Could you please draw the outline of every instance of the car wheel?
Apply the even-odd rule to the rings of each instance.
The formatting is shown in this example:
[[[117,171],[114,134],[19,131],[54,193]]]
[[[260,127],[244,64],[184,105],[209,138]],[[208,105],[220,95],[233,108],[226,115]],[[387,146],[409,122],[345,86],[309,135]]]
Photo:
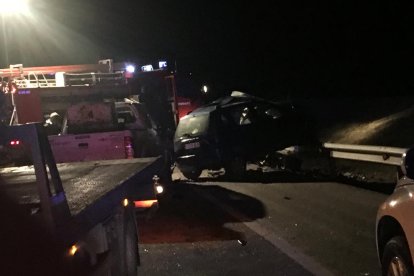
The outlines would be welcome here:
[[[243,157],[239,156],[234,156],[233,159],[229,161],[225,168],[225,175],[234,180],[241,180],[244,178],[246,171],[246,161]]]
[[[406,240],[403,236],[397,236],[388,241],[385,247],[382,259],[382,274],[389,276],[407,276],[414,275],[414,272],[410,254]]]
[[[197,180],[201,174],[202,170],[198,168],[194,167],[193,168],[189,168],[183,169],[181,171],[182,173],[187,179],[192,180]]]
[[[278,157],[278,161],[277,164],[278,164],[277,168],[280,170],[285,171],[287,168],[287,164],[286,157],[282,156],[284,157]]]

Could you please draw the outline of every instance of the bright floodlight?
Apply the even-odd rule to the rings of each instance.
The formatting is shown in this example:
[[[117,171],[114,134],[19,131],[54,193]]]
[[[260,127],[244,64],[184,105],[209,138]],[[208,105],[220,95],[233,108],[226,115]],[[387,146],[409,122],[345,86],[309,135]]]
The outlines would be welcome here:
[[[205,94],[206,93],[208,92],[208,87],[205,85],[203,85],[202,90]]]
[[[0,14],[6,14],[4,15],[15,14],[26,14],[30,11],[29,10],[28,0],[0,0]]]
[[[131,65],[129,65],[126,67],[126,71],[129,73],[134,73],[135,71],[135,66]]]

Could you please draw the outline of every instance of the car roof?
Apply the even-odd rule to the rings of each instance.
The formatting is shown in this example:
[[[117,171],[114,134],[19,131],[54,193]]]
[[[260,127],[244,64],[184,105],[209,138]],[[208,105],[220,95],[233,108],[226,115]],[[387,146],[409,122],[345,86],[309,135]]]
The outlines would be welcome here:
[[[208,114],[216,110],[218,108],[215,106],[202,106],[204,107],[200,107],[191,112],[187,115],[183,117],[182,118],[182,119],[186,119],[192,117],[200,116],[203,115]]]
[[[293,106],[289,103],[275,102],[267,100],[244,93],[235,91],[229,96],[222,97],[208,104],[198,108],[193,111],[184,117],[182,118],[193,117],[203,115],[217,110],[218,109],[235,106],[248,103],[267,103],[273,105],[282,109],[291,109]]]

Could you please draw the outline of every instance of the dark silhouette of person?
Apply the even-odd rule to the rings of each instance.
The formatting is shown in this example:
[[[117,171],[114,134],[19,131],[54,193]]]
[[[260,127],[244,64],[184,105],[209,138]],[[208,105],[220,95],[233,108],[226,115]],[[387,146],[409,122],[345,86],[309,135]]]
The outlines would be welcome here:
[[[46,130],[48,135],[57,135],[61,133],[62,131],[63,120],[61,116],[56,112],[52,112],[54,113],[51,113],[49,118],[50,119],[46,120]]]

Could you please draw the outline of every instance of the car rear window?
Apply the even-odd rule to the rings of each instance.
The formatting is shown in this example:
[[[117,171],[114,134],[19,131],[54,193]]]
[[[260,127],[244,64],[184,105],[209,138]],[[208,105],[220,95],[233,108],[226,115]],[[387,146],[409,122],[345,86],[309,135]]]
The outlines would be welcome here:
[[[148,129],[152,127],[151,121],[150,121],[146,112],[143,107],[139,104],[132,104],[134,105],[127,104],[123,105],[122,103],[118,103],[116,107],[116,111],[117,119],[118,124],[127,128],[128,129],[139,129],[143,130]],[[134,108],[136,112],[136,116],[133,110]]]
[[[208,129],[209,119],[209,114],[201,114],[203,115],[198,115],[194,117],[189,117],[181,119],[176,130],[175,137],[178,138],[184,136],[197,136],[206,133],[207,129]]]
[[[120,108],[116,108],[116,111],[118,123],[126,123],[124,124],[133,123],[137,120],[136,119],[132,111],[129,107],[124,107]]]
[[[84,102],[75,104],[68,107],[66,114],[66,129],[63,133],[72,134],[91,133],[98,132],[111,131],[116,129],[116,125],[114,107],[112,103],[96,102]]]

